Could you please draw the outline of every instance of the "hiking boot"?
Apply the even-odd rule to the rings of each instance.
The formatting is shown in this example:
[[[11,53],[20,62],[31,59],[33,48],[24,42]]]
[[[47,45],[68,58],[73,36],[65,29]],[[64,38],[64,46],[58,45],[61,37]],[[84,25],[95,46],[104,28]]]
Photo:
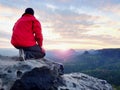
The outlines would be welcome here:
[[[25,61],[25,55],[23,49],[19,49],[19,60],[21,61]]]

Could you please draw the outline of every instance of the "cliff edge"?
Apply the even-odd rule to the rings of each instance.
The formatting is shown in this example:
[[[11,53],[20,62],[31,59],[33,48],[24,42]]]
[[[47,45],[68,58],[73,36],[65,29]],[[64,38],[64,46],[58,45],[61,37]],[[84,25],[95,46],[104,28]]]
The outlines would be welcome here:
[[[15,57],[2,57],[1,55],[0,60],[0,90],[113,90],[111,85],[104,80],[98,79],[94,77],[92,77],[82,73],[78,73],[64,74],[63,76],[63,67],[60,66],[63,64],[56,63],[46,59],[33,60],[21,61],[17,61],[17,58]]]

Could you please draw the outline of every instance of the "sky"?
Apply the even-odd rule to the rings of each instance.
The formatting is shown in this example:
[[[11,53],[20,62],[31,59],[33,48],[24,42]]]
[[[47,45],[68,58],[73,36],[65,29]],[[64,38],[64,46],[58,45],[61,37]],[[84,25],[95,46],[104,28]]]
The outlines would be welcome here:
[[[30,7],[34,9],[35,13],[35,17],[39,20],[42,26],[42,31],[44,39],[43,43],[43,47],[48,50],[55,49],[92,49],[113,48],[120,48],[120,0],[0,0],[0,48],[14,48],[11,44],[10,42],[12,33],[12,29],[14,25],[14,24],[21,16],[24,12],[26,8]]]

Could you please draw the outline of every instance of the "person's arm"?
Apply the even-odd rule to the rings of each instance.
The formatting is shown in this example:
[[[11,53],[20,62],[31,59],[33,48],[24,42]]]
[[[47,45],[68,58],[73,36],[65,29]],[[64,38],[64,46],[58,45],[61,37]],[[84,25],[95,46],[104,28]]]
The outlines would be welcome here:
[[[35,39],[37,43],[41,48],[43,43],[43,38],[41,25],[39,21],[37,20],[36,19],[33,23],[33,30],[35,34]]]

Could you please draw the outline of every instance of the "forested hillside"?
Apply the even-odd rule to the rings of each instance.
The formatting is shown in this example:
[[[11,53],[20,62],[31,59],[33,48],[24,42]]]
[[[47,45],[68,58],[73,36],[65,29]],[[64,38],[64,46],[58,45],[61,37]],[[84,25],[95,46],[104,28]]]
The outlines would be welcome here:
[[[107,80],[110,83],[117,86],[120,86],[120,49],[103,49],[99,50],[96,50],[93,52],[92,53],[88,51],[86,51],[82,54],[76,56],[72,58],[71,58],[70,62],[68,62],[64,63],[65,67],[65,71],[66,73],[75,72],[82,72],[96,77]]]

